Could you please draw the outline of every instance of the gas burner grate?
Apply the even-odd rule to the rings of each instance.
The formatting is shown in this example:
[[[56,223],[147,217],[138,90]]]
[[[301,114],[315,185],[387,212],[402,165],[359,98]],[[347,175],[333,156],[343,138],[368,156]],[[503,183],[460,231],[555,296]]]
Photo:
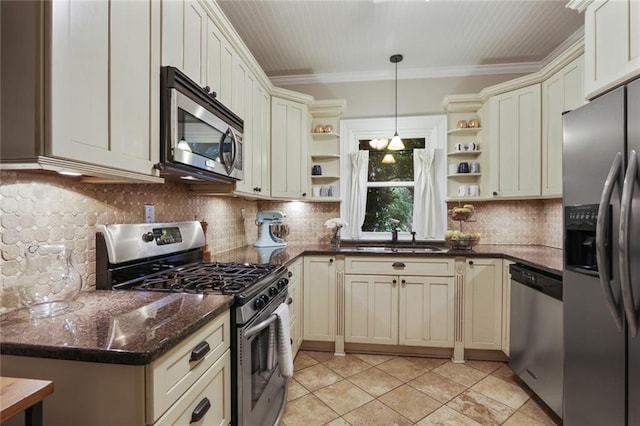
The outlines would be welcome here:
[[[259,281],[278,268],[277,265],[238,263],[201,263],[182,267],[143,280],[141,284],[137,285],[133,289],[142,290],[176,292],[227,294],[237,294]]]

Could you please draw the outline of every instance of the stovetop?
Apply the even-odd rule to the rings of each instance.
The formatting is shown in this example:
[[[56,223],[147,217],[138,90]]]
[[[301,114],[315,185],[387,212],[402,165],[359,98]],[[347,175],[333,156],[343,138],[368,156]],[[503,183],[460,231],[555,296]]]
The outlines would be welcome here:
[[[132,289],[154,291],[181,292],[211,294],[228,294],[241,296],[250,292],[250,287],[257,285],[277,270],[280,266],[267,264],[229,263],[199,263],[185,266],[181,266],[141,280],[141,282],[133,284]]]

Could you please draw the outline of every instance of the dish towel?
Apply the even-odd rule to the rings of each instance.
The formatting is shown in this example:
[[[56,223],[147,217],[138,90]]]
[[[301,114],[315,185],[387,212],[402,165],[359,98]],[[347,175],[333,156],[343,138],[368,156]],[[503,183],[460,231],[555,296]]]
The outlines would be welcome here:
[[[290,336],[289,313],[288,304],[282,303],[275,309],[274,314],[278,316],[278,336],[277,343],[278,361],[281,373],[285,377],[293,377],[293,360]]]

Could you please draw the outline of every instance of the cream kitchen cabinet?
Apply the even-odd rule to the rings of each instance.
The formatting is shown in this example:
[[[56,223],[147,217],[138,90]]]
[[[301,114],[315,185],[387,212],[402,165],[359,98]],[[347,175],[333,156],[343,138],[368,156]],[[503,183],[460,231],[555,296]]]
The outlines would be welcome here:
[[[398,344],[398,286],[399,278],[395,276],[353,275],[345,275],[345,342],[350,343]]]
[[[307,172],[308,166],[307,151],[309,134],[308,129],[309,112],[307,103],[300,102],[275,96],[271,98],[271,196],[275,198],[298,199],[305,199],[308,194],[308,187]]]
[[[292,343],[292,350],[294,358],[297,353],[303,340],[302,326],[303,322],[302,314],[303,296],[303,272],[304,262],[301,257],[288,267],[290,274],[288,290],[290,303],[289,302],[290,324],[290,332]]]
[[[525,197],[541,195],[541,88],[539,83],[526,87],[491,97],[490,101],[491,179],[491,193],[496,198]]]
[[[345,269],[345,342],[416,346],[453,347],[454,333],[454,259],[440,258],[423,259],[417,258],[372,257],[346,257]],[[374,272],[381,275],[368,275]]]
[[[270,113],[271,109],[271,100],[267,91],[252,73],[238,65],[238,75],[235,79],[239,79],[240,75],[244,76],[244,84],[236,87],[234,93],[237,98],[244,98],[243,102],[235,101],[236,112],[244,118],[244,133],[242,158],[243,162],[244,179],[236,182],[235,193],[239,195],[248,195],[252,198],[266,198],[270,196],[270,181],[269,177],[270,165],[270,154],[269,149],[271,141],[269,133],[271,121]]]
[[[160,4],[150,0],[136,2],[132,4],[117,1],[79,2],[66,0],[53,2],[2,2],[2,34],[10,34],[11,42],[2,43],[3,70],[2,77],[2,141],[0,156],[5,169],[43,169],[84,174],[101,180],[132,182],[138,181],[163,182],[154,168],[159,159],[159,114]],[[26,56],[21,52],[34,52]]]
[[[472,258],[467,260],[464,282],[464,349],[502,350],[503,292],[503,265],[501,259]]]
[[[336,289],[337,285],[336,274],[336,259],[332,256],[305,256],[303,270],[304,281],[303,298],[303,340],[334,342],[336,337]]]
[[[542,153],[541,196],[562,196],[562,113],[579,107],[584,104],[583,85],[583,57],[580,56],[542,83]]]
[[[48,425],[54,426],[79,425],[105,426],[120,425],[130,425],[134,426],[188,424],[194,409],[207,398],[211,406],[199,424],[216,425],[228,425],[231,420],[230,316],[228,311],[213,320],[156,360],[146,365],[130,365],[74,361],[58,359],[2,355],[2,374],[31,378],[46,377],[54,381],[56,390],[48,400],[45,410]],[[191,361],[193,350],[206,342],[210,350],[199,360]]]
[[[584,86],[587,99],[592,99],[610,89],[640,75],[640,0],[595,0],[587,8],[585,14],[585,82]]]
[[[183,71],[189,78],[203,87],[207,86],[217,94],[217,99],[242,117],[234,107],[244,106],[244,99],[238,99],[238,86],[242,87],[240,95],[244,96],[244,82],[240,83],[240,79],[245,79],[245,74],[237,75],[234,71],[246,70],[235,51],[218,27],[209,12],[206,1],[190,0],[162,0],[162,65],[176,67]]]

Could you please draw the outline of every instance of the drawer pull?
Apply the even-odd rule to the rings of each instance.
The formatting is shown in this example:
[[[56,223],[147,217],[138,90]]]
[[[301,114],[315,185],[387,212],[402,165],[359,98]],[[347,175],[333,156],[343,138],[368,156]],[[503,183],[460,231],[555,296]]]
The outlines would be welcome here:
[[[210,346],[209,346],[208,342],[204,341],[200,343],[192,350],[190,360],[188,361],[192,362],[201,360],[210,350]]]
[[[204,397],[198,404],[193,411],[191,417],[190,423],[195,423],[201,420],[205,415],[211,407],[211,404],[208,398]]]
[[[291,305],[293,303],[293,299],[290,297],[288,297],[287,302],[286,300],[287,305]]]
[[[407,266],[402,262],[393,262],[392,267],[397,268],[403,268]]]

